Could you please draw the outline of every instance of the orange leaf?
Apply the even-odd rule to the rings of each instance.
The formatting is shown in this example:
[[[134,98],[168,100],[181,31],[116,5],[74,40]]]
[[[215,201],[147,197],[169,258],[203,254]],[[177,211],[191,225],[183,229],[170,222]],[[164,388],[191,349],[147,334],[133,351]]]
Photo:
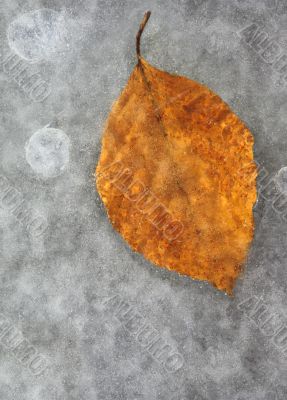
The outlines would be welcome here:
[[[256,168],[253,159],[253,137],[248,129],[222,99],[205,86],[184,77],[173,75],[157,69],[146,62],[140,55],[140,37],[151,13],[146,13],[137,36],[137,51],[138,61],[125,88],[113,106],[107,121],[102,142],[102,151],[96,171],[97,187],[113,226],[131,246],[155,264],[200,280],[207,280],[219,289],[231,294],[236,280],[244,264],[253,235],[254,226],[252,209],[256,199]]]

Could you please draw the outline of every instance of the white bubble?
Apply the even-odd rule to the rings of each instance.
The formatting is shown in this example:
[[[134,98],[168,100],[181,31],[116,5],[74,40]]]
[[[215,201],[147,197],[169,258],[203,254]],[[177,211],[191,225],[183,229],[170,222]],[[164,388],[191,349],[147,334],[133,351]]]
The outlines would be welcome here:
[[[34,133],[31,137],[25,148],[26,152],[26,160],[34,171],[46,178],[56,177],[61,174],[69,163],[69,155],[70,141],[67,135],[62,130],[51,128],[47,128],[45,127]]]
[[[287,195],[287,167],[282,167],[277,173],[274,179],[275,182],[279,189],[283,194]]]
[[[23,14],[10,24],[7,31],[7,36],[10,48],[19,56],[29,62],[34,63],[43,60],[48,60],[66,41],[67,36],[64,18],[63,14],[50,9],[44,9],[46,8]]]
[[[216,19],[204,29],[204,37],[203,35],[204,42],[204,46],[210,54],[218,54],[227,55],[235,51],[237,44],[237,39],[236,35],[232,30],[229,24],[223,22],[223,21]]]

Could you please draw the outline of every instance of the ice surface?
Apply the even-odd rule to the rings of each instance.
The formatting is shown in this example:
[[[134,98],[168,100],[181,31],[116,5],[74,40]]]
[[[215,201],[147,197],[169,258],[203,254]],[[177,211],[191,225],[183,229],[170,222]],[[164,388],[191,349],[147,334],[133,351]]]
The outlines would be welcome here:
[[[0,253],[1,293],[0,314],[5,316],[13,332],[20,332],[36,352],[48,360],[50,366],[39,376],[33,375],[28,361],[15,356],[16,349],[8,345],[9,333],[0,322],[0,400],[283,400],[287,398],[285,328],[287,324],[286,222],[283,217],[287,210],[282,200],[278,209],[273,193],[286,194],[286,92],[284,63],[281,72],[261,57],[261,51],[245,41],[240,32],[253,23],[275,40],[284,55],[287,43],[286,29],[287,12],[284,0],[241,0],[135,0],[131,1],[97,0],[49,2],[6,0],[1,3],[1,45],[0,70],[1,100],[0,155]],[[255,135],[255,160],[268,171],[264,188],[272,178],[278,191],[262,191],[255,209],[256,231],[245,273],[238,282],[232,299],[208,285],[155,267],[131,250],[111,227],[94,185],[94,169],[99,155],[102,130],[111,105],[123,87],[136,61],[134,39],[140,19],[149,8],[153,14],[142,39],[142,53],[151,64],[205,83],[227,101]],[[48,227],[38,236],[32,235],[15,211],[5,178],[24,202],[26,212],[42,216]],[[39,102],[27,94],[27,81],[19,75],[22,67],[28,75],[35,74],[50,86],[49,95]],[[167,372],[165,360],[170,349],[183,357],[183,365],[173,373]],[[143,344],[141,333],[147,325],[158,342]],[[9,54],[15,55],[15,69],[2,64]],[[129,315],[134,317],[134,325],[128,322]],[[168,346],[160,353],[161,346]]]

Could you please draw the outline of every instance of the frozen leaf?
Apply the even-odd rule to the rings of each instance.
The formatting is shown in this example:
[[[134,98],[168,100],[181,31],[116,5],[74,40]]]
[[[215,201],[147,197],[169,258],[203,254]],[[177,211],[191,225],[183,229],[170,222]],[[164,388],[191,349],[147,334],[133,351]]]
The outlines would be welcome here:
[[[231,294],[236,280],[246,259],[254,228],[252,208],[256,200],[256,167],[253,161],[253,137],[248,129],[222,99],[205,86],[184,77],[169,74],[152,66],[142,58],[140,51],[140,37],[151,13],[146,13],[137,36],[137,51],[138,61],[125,88],[113,106],[107,121],[102,142],[102,151],[96,172],[98,189],[112,224],[134,250],[138,251],[155,264],[199,280],[207,280],[219,289]]]

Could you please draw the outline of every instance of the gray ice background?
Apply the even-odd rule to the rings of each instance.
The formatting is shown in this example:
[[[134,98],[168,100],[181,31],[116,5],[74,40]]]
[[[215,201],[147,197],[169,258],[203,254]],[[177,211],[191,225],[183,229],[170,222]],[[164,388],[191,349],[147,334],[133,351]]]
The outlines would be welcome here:
[[[4,347],[0,345],[0,400],[283,400],[287,398],[286,359],[248,317],[238,309],[238,304],[253,295],[260,297],[273,310],[285,316],[287,303],[286,226],[268,202],[259,200],[256,210],[256,234],[244,275],[239,280],[232,299],[208,285],[155,267],[140,255],[132,252],[129,247],[112,228],[94,186],[94,169],[99,156],[102,130],[112,104],[124,86],[136,62],[134,40],[139,23],[145,11],[149,9],[153,12],[142,41],[142,53],[150,63],[167,71],[184,75],[207,85],[222,97],[246,123],[254,134],[256,160],[274,174],[287,165],[286,104],[287,87],[280,83],[278,74],[268,65],[240,38],[239,31],[253,21],[271,34],[283,49],[287,48],[287,7],[283,0],[210,0],[203,1],[177,0],[64,0],[60,1],[4,0],[1,4],[1,57],[11,50],[28,64],[31,71],[37,71],[51,87],[51,94],[43,102],[35,102],[0,68],[1,99],[0,152],[0,172],[24,197],[33,210],[48,219],[48,228],[40,237],[32,237],[6,208],[0,210],[0,262],[1,285],[0,310],[49,361],[51,365],[43,375],[36,377]],[[103,299],[117,294],[136,308],[167,342],[173,345],[184,358],[184,365],[177,376],[170,375],[141,347],[112,314],[101,306]],[[29,14],[42,9],[32,24]],[[41,141],[38,136],[40,129],[48,141]]]

